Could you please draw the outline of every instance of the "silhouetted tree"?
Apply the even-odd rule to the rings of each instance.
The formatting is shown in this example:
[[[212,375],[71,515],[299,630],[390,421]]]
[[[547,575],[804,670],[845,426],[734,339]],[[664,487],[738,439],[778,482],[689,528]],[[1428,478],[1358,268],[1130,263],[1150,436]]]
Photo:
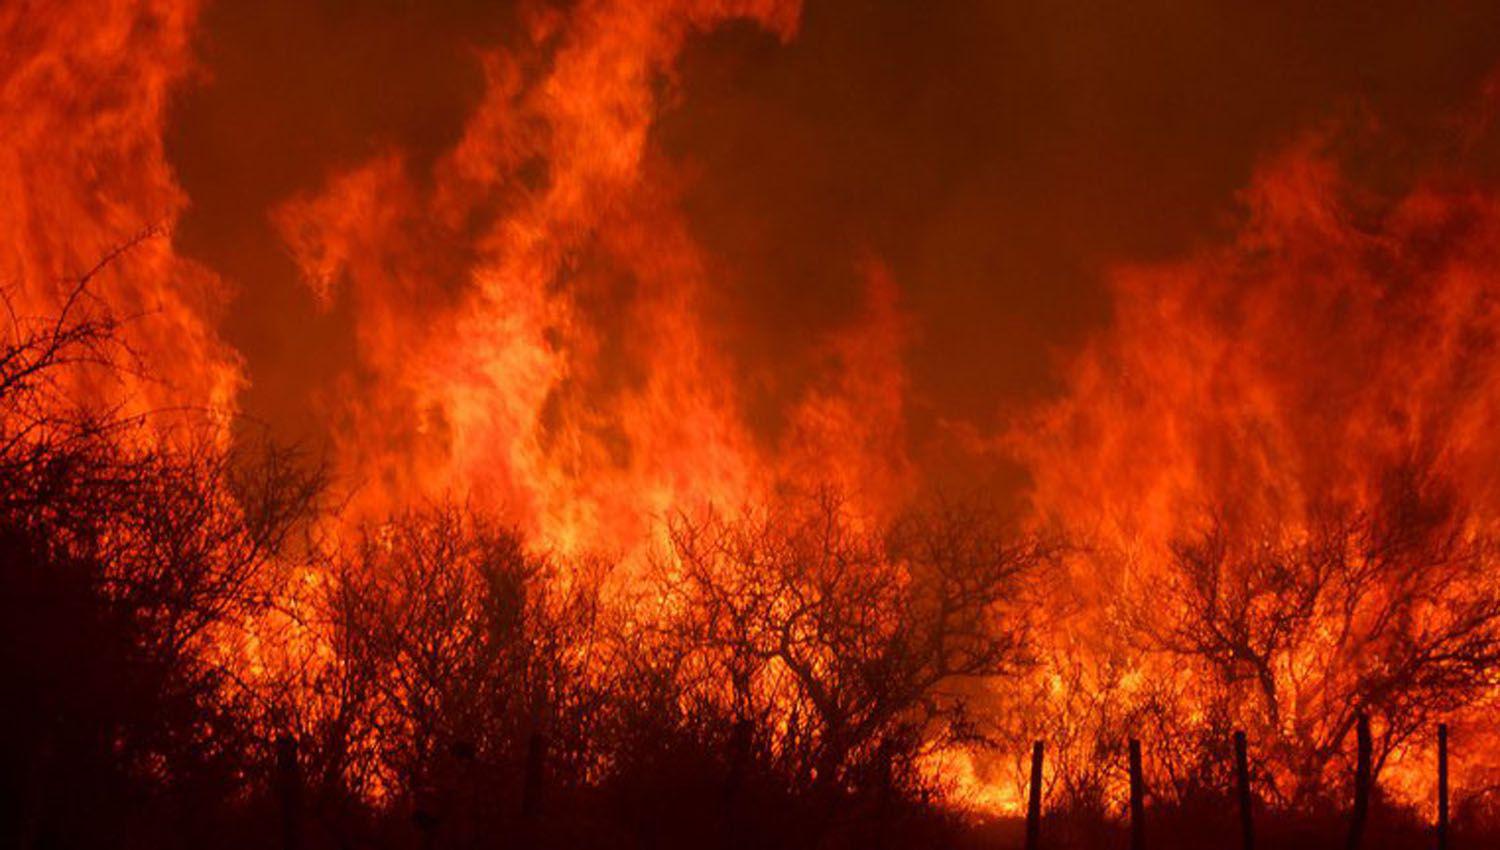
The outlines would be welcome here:
[[[312,507],[321,479],[282,451],[249,445],[234,451],[188,429],[164,436],[149,419],[125,417],[90,400],[90,384],[130,365],[115,340],[116,322],[87,292],[87,276],[67,293],[60,315],[36,321],[12,315],[0,345],[0,677],[10,693],[0,710],[0,795],[9,803],[0,832],[11,846],[102,847],[143,843],[165,846],[196,843],[240,793],[249,734],[237,710],[225,650],[236,643],[235,631],[266,602],[260,574]]]
[[[515,532],[462,507],[438,505],[371,526],[353,544],[333,556],[320,614],[322,640],[336,650],[315,690],[333,699],[321,725],[303,732],[323,748],[324,769],[358,780],[354,794],[383,790],[386,805],[405,806],[437,836],[440,846],[470,846],[485,837],[515,839],[524,811],[549,789],[527,786],[539,780],[578,785],[587,778],[595,752],[591,738],[602,694],[593,685],[591,654],[598,620],[600,575],[590,566],[563,571],[553,560],[527,552]]]
[[[1167,571],[1134,621],[1150,647],[1201,667],[1206,681],[1191,696],[1199,705],[1220,705],[1222,719],[1245,722],[1270,763],[1268,790],[1283,802],[1301,806],[1339,782],[1326,771],[1333,763],[1343,766],[1358,713],[1367,712],[1375,719],[1375,772],[1395,749],[1438,716],[1465,706],[1494,687],[1500,657],[1500,595],[1488,571],[1496,546],[1471,521],[1458,495],[1431,471],[1411,466],[1391,471],[1378,503],[1367,509],[1332,506],[1317,510],[1305,528],[1247,527],[1216,521],[1197,537],[1177,545]]]
[[[719,736],[748,723],[755,750],[788,790],[811,792],[827,806],[846,794],[879,801],[919,790],[921,756],[941,747],[980,739],[970,707],[974,685],[1014,675],[1032,662],[1026,620],[1020,613],[1025,580],[1050,554],[1049,548],[1031,539],[1006,537],[982,513],[948,510],[910,516],[883,528],[867,526],[835,496],[826,494],[806,502],[791,502],[743,517],[678,517],[670,526],[671,549],[656,565],[664,634],[644,650],[676,659],[676,691],[709,715],[716,707],[724,718]]]

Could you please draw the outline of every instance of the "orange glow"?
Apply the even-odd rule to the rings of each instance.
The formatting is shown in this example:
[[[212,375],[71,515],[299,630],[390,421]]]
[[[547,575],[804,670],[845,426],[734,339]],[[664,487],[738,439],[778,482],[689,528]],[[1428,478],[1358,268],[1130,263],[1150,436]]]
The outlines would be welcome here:
[[[358,504],[375,512],[421,497],[470,493],[506,511],[544,546],[566,552],[632,550],[668,514],[708,504],[737,509],[781,479],[822,479],[826,469],[878,504],[888,504],[903,480],[901,331],[894,285],[882,268],[871,267],[868,322],[827,343],[827,376],[793,412],[785,446],[763,446],[747,428],[732,366],[716,346],[701,314],[707,278],[702,256],[674,206],[671,165],[653,156],[646,143],[662,96],[656,91],[689,33],[744,16],[789,39],[795,30],[797,3],[656,4],[594,2],[561,17],[542,13],[531,19],[531,45],[485,54],[486,92],[459,141],[425,176],[393,152],[330,180],[324,191],[281,206],[275,218],[307,281],[323,302],[346,298],[354,311],[362,375],[337,393],[338,441],[347,469],[367,483]]]
[[[1241,198],[1246,218],[1231,242],[1178,263],[1118,269],[1113,325],[1071,362],[1067,395],[1041,409],[1010,438],[1032,475],[1033,522],[1067,528],[1085,548],[1069,578],[1089,607],[1081,622],[1096,648],[1118,642],[1119,616],[1143,603],[1163,625],[1184,616],[1168,606],[1180,577],[1167,568],[1185,544],[1212,528],[1248,529],[1252,537],[1226,545],[1273,552],[1264,568],[1225,562],[1222,593],[1232,599],[1236,569],[1273,569],[1300,546],[1336,546],[1362,570],[1377,570],[1381,551],[1342,530],[1324,538],[1330,515],[1401,523],[1400,511],[1433,511],[1434,533],[1460,547],[1496,527],[1495,429],[1500,423],[1500,373],[1494,367],[1500,330],[1493,283],[1500,272],[1500,210],[1491,194],[1463,186],[1421,185],[1392,202],[1370,197],[1346,179],[1327,137],[1315,134],[1265,162]],[[1268,738],[1310,739],[1341,734],[1322,725],[1348,707],[1358,670],[1382,663],[1380,644],[1346,643],[1347,629],[1364,630],[1402,595],[1436,587],[1453,598],[1426,603],[1416,637],[1442,629],[1446,607],[1492,585],[1493,553],[1483,548],[1453,588],[1432,574],[1353,597],[1331,589],[1309,600],[1314,622],[1305,641],[1271,654],[1270,677],[1284,701],[1276,715],[1253,694],[1236,698],[1236,720]],[[1179,687],[1186,718],[1200,718],[1216,687],[1208,671],[1137,655],[1133,675]],[[1418,801],[1431,792],[1431,771],[1410,761],[1387,775],[1390,787]],[[1424,570],[1415,550],[1395,570]]]
[[[1369,505],[1380,486],[1383,471],[1410,458],[1432,462],[1436,474],[1453,477],[1486,516],[1494,511],[1494,444],[1487,438],[1496,420],[1496,372],[1490,365],[1497,319],[1492,288],[1497,220],[1494,199],[1481,191],[1422,186],[1393,204],[1365,205],[1317,136],[1266,162],[1243,197],[1248,219],[1231,244],[1182,263],[1117,271],[1114,327],[1075,360],[1067,399],[1040,412],[1033,435],[1018,438],[1033,475],[1038,515],[1082,523],[1107,538],[1158,547],[1180,530],[1181,519],[1213,508],[1258,521],[1298,521],[1316,500]]]
[[[466,46],[480,81],[452,137],[409,144],[396,133],[327,153],[316,174],[253,214],[275,249],[264,268],[288,263],[317,316],[297,318],[350,351],[308,365],[307,397],[282,401],[319,421],[341,511],[317,525],[327,535],[275,565],[275,612],[216,649],[247,661],[250,680],[274,680],[293,655],[311,667],[338,662],[311,609],[336,584],[317,547],[377,546],[381,523],[434,504],[463,503],[518,529],[528,549],[566,564],[621,564],[615,606],[668,607],[672,519],[751,515],[789,494],[838,493],[850,508],[837,518],[872,536],[916,505],[945,500],[952,479],[985,491],[1003,528],[1066,542],[1063,569],[1027,578],[1028,669],[1007,682],[964,684],[963,696],[990,713],[1002,747],[925,751],[920,762],[957,801],[983,812],[1018,814],[1025,800],[1011,749],[1049,735],[1048,783],[1097,781],[1112,805],[1123,787],[1116,773],[1078,778],[1118,751],[1120,730],[1170,721],[1206,737],[1249,726],[1281,802],[1301,800],[1309,780],[1341,782],[1351,698],[1383,706],[1384,782],[1411,801],[1430,793],[1428,740],[1390,722],[1402,707],[1381,688],[1404,648],[1474,613],[1463,606],[1494,591],[1500,490],[1500,194],[1459,167],[1369,179],[1348,154],[1343,122],[1263,152],[1225,227],[1139,261],[1106,238],[1089,245],[1109,315],[1038,330],[1035,316],[941,289],[967,267],[942,255],[951,240],[983,241],[1006,226],[967,210],[1013,174],[945,170],[942,133],[896,148],[917,175],[887,191],[940,196],[874,217],[900,244],[859,246],[861,260],[839,266],[858,285],[800,301],[783,292],[765,325],[799,309],[829,314],[746,343],[720,314],[733,272],[772,292],[768,267],[725,271],[736,255],[692,200],[745,231],[761,207],[696,191],[700,166],[668,120],[688,98],[684,78],[695,48],[720,37],[791,51],[805,22],[802,0],[581,0],[524,4],[505,40]],[[230,313],[281,310],[266,280],[237,280],[186,249],[177,229],[194,208],[165,142],[175,97],[208,81],[198,0],[19,1],[0,6],[0,284],[12,337],[66,308],[80,278],[99,268],[79,309],[120,321],[125,370],[82,364],[67,373],[66,399],[148,422],[147,443],[187,421],[208,423],[215,447],[231,448],[255,375],[250,343],[231,345]],[[931,364],[936,322],[967,311],[996,314],[983,333],[1037,348],[1062,339],[1056,370],[1003,394],[974,362]],[[1242,603],[1229,661],[1192,656],[1170,627],[1193,621],[1191,566],[1211,575],[1205,610]],[[1318,587],[1295,624],[1255,629],[1283,600],[1264,586],[1332,564],[1372,580]],[[1477,696],[1421,709],[1470,734],[1471,752],[1500,753],[1475,719],[1496,700],[1489,672]],[[986,265],[983,285],[1065,289],[1065,275],[1028,255]],[[853,121],[840,150],[814,151],[786,171],[816,177],[881,148]],[[902,124],[927,121],[927,101],[890,84]],[[1073,228],[1062,201],[1023,216],[1037,230]],[[1045,140],[1045,160],[1074,168],[1067,143]],[[1022,127],[1047,109],[1029,102],[1004,118]],[[1088,210],[1115,189],[1074,188]],[[728,108],[704,121],[721,122],[757,141]],[[815,263],[786,262],[788,276],[827,274]],[[757,361],[755,344],[789,349]],[[954,132],[954,150],[985,147]],[[1036,313],[1073,311],[1062,297]],[[1077,246],[1055,236],[1049,256]]]
[[[221,416],[232,413],[244,381],[239,356],[221,341],[215,329],[229,294],[216,273],[175,253],[170,232],[188,203],[165,157],[162,135],[171,93],[193,71],[189,41],[196,19],[196,2],[122,2],[47,5],[15,2],[0,10],[0,41],[6,53],[0,64],[0,235],[0,274],[13,314],[23,321],[56,316],[81,277],[125,244],[146,236],[102,269],[76,313],[98,313],[98,303],[124,325],[125,341],[144,358],[150,381],[119,374],[79,376],[78,401],[124,404],[127,413],[187,407]]]

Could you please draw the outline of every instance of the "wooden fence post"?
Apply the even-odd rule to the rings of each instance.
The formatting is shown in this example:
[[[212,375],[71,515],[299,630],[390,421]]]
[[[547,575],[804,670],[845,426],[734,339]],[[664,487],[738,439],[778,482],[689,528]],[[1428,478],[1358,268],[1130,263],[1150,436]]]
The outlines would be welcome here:
[[[1039,740],[1034,743],[1032,752],[1030,776],[1029,795],[1027,813],[1025,846],[1026,850],[1039,850],[1042,780],[1044,742]]]
[[[301,850],[301,784],[296,739],[289,734],[281,734],[276,741],[276,758],[277,792],[281,811],[282,843],[284,850]]]
[[[741,815],[742,802],[741,798],[747,775],[751,768],[754,726],[751,720],[741,718],[734,723],[729,746],[729,763],[723,790],[720,822],[721,846],[728,848],[741,848],[749,843],[744,831]]]
[[[547,735],[534,731],[529,737],[526,749],[521,801],[521,812],[524,847],[531,848],[538,846],[539,823],[542,809],[545,783],[545,765],[548,747]]]
[[[1146,844],[1145,834],[1144,793],[1144,784],[1142,770],[1140,741],[1132,738],[1129,743],[1130,811],[1130,850],[1145,850]]]
[[[1437,834],[1437,850],[1448,850],[1449,811],[1448,728],[1446,722],[1438,725],[1438,811]]]
[[[1361,845],[1368,814],[1371,778],[1372,746],[1368,714],[1361,713],[1357,720],[1357,744],[1358,748],[1355,781],[1355,798],[1347,844],[1348,850],[1357,850]]]
[[[1234,733],[1234,753],[1237,794],[1240,813],[1241,843],[1242,850],[1253,850],[1254,844],[1253,815],[1252,805],[1253,801],[1250,784],[1246,733],[1241,730]]]

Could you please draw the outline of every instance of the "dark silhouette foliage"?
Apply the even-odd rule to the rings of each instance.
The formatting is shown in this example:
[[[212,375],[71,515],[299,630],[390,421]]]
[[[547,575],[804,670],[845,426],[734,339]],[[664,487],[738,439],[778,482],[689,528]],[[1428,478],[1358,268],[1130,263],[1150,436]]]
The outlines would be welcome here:
[[[733,516],[709,511],[672,517],[656,559],[627,566],[534,551],[504,522],[460,504],[436,503],[350,529],[327,505],[322,470],[296,453],[191,417],[136,416],[90,403],[91,388],[134,363],[108,310],[90,298],[85,277],[53,319],[13,319],[0,342],[0,728],[0,846],[30,848],[685,848],[1021,847],[1021,824],[953,811],[929,761],[954,748],[1029,751],[1033,736],[1049,740],[1037,847],[1123,847],[1130,831],[1121,796],[1129,740],[1142,740],[1141,807],[1152,848],[1194,847],[1240,832],[1229,729],[1248,727],[1255,836],[1265,847],[1328,847],[1347,833],[1347,730],[1361,711],[1375,718],[1374,774],[1394,748],[1492,688],[1500,636],[1500,603],[1481,587],[1490,544],[1469,534],[1453,495],[1418,475],[1396,476],[1381,514],[1330,511],[1310,535],[1294,540],[1221,522],[1179,545],[1160,597],[1183,617],[1123,616],[1141,648],[1199,668],[1213,688],[1195,725],[1178,725],[1171,693],[1125,692],[1119,658],[1066,659],[1067,641],[1035,639],[1050,623],[1058,545],[995,525],[992,512],[946,505],[892,519],[857,516],[835,493],[793,496]],[[1386,799],[1371,788],[1364,847],[1420,847],[1431,838],[1424,816]],[[1269,670],[1315,652],[1325,706],[1301,725],[1282,722],[1294,703]],[[1476,790],[1455,800],[1453,844],[1475,847],[1497,835],[1494,794]],[[1329,611],[1346,611],[1349,625],[1334,642],[1311,622]],[[1026,702],[1043,667],[1062,697]]]

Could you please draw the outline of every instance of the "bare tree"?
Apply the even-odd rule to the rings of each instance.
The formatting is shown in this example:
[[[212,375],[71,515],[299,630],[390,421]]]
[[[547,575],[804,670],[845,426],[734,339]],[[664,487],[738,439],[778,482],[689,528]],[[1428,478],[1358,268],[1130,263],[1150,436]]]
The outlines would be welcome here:
[[[335,658],[316,681],[334,697],[313,738],[323,740],[339,771],[384,789],[448,829],[476,830],[481,808],[503,821],[521,810],[529,763],[541,757],[559,782],[582,781],[594,752],[590,738],[599,699],[592,656],[599,611],[600,572],[591,564],[565,570],[552,560],[526,551],[515,532],[462,507],[441,504],[368,527],[352,545],[332,555],[327,592],[319,604],[321,631]],[[472,796],[487,793],[484,808]]]
[[[156,844],[192,843],[205,811],[189,801],[224,799],[235,793],[252,733],[238,712],[224,645],[265,603],[264,571],[312,509],[321,485],[320,473],[287,451],[249,441],[227,450],[217,435],[181,433],[166,442],[144,417],[127,417],[80,388],[134,372],[139,366],[118,338],[119,322],[87,287],[97,268],[68,286],[57,315],[21,317],[4,298],[8,322],[0,331],[0,598],[4,606],[1,673],[22,696],[5,703],[0,781],[20,810],[0,831],[18,843],[94,844],[125,832]]]
[[[1500,652],[1500,596],[1487,572],[1495,551],[1494,543],[1472,522],[1457,495],[1443,480],[1417,465],[1391,471],[1379,500],[1371,508],[1325,507],[1302,527],[1246,527],[1215,520],[1196,538],[1179,543],[1146,609],[1135,610],[1134,623],[1151,648],[1202,667],[1203,681],[1193,696],[1203,705],[1220,705],[1223,716],[1248,726],[1270,763],[1271,792],[1283,802],[1302,805],[1336,782],[1326,771],[1340,762],[1359,713],[1367,712],[1376,720],[1376,772],[1394,750],[1435,717],[1471,703],[1495,684]]]
[[[752,722],[791,783],[846,790],[892,782],[927,748],[977,737],[968,699],[974,682],[1013,675],[1031,663],[1026,621],[1015,609],[1029,573],[1049,556],[1048,548],[1032,540],[1009,541],[982,515],[951,510],[911,516],[884,530],[865,528],[836,496],[824,494],[808,503],[788,504],[745,518],[678,518],[671,526],[671,552],[658,565],[659,583],[668,615],[668,643],[690,648],[684,667],[694,675],[680,687],[726,705],[738,720]]]

